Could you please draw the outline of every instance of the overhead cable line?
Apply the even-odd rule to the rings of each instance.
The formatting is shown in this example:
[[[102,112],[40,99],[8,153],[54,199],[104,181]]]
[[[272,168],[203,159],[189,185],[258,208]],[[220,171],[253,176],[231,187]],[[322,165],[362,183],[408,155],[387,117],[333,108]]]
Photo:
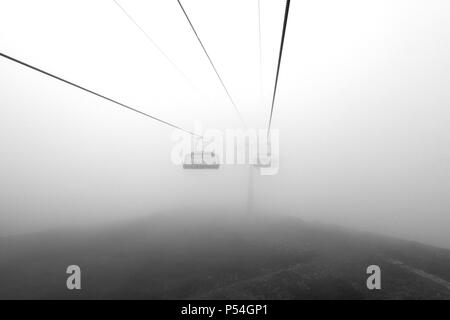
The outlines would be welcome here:
[[[192,86],[194,86],[192,82],[184,73],[175,63],[158,45],[150,36],[137,22],[120,4],[117,0],[113,0],[114,2],[117,6],[127,17],[141,32],[146,38],[159,52],[180,75]]]
[[[219,80],[229,99],[234,108],[238,115],[241,121],[244,125],[246,127],[245,121],[244,120],[237,106],[234,101],[225,84],[221,77],[210,56],[207,51],[196,30],[191,21],[180,0],[177,0],[179,5],[183,12],[191,28],[195,35],[212,67]]]
[[[117,105],[140,114],[171,127],[185,132],[193,136],[202,138],[202,136],[173,124],[144,112],[108,97],[86,88],[55,75],[19,60],[7,55],[0,52],[0,56],[11,61],[21,65],[38,72],[52,78],[64,83],[81,90],[96,96]]]
[[[267,136],[271,135],[270,134],[270,131],[272,119],[275,100],[276,96],[278,81],[279,75],[282,56],[284,44],[286,30],[289,12],[290,2],[290,0],[286,0],[286,4],[284,18],[282,33],[279,54],[277,69],[274,88],[270,115],[268,127]]]

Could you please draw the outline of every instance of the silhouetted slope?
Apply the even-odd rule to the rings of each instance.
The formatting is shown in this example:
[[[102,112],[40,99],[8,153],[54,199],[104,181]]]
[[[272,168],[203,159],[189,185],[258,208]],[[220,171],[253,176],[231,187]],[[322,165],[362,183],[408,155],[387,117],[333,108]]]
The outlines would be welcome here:
[[[341,230],[332,227],[308,224],[296,218],[274,215],[245,216],[231,213],[202,215],[186,212],[177,214],[163,214],[96,230],[61,231],[3,239],[0,245],[0,298],[93,298],[182,299],[186,298],[253,299],[400,299],[404,298],[425,299],[450,299],[450,291],[445,284],[450,281],[450,251],[378,236]],[[82,291],[76,292],[66,290],[66,267],[74,263],[82,268]],[[382,268],[382,291],[369,291],[366,287],[366,267],[373,263]]]

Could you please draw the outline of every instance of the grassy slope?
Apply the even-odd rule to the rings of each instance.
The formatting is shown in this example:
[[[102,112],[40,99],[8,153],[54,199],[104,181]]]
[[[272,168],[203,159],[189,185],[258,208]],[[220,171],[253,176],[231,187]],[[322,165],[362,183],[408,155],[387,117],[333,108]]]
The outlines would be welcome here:
[[[3,239],[0,245],[0,298],[91,298],[95,299],[110,298],[163,299],[167,298],[250,299],[403,299],[450,299],[450,292],[445,286],[423,277],[391,261],[400,261],[410,267],[418,269],[450,282],[450,251],[398,240],[342,230],[325,226],[307,224],[298,219],[284,216],[266,216],[244,217],[232,214],[220,216],[186,214],[182,215],[156,215],[123,225],[106,227],[101,230],[63,231]],[[65,268],[73,263],[82,267],[82,291],[75,292],[65,289],[66,276]],[[382,291],[368,291],[366,287],[366,266],[378,264],[382,270]]]

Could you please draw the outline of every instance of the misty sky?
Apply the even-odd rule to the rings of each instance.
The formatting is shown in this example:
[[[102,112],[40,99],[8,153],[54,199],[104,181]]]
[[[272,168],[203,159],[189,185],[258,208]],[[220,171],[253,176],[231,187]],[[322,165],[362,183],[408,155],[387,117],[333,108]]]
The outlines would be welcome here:
[[[273,127],[280,130],[280,173],[274,176],[260,176],[253,170],[253,196],[255,209],[392,235],[450,248],[450,24],[449,20],[450,2],[446,0],[308,1],[292,0]],[[59,226],[82,223],[105,223],[118,219],[126,219],[166,210],[180,210],[186,207],[207,210],[217,207],[246,212],[247,204],[249,169],[243,166],[228,166],[216,172],[185,172],[170,161],[172,129],[0,58],[0,235],[42,230]],[[0,4],[0,51],[191,130],[195,121],[201,121],[206,128],[238,128],[241,124],[175,0],[123,0],[119,1],[189,79],[184,78],[139,31],[112,1],[3,0]],[[251,127],[265,128],[267,124],[285,1],[261,0],[262,46],[262,89],[260,83],[257,0],[183,0],[184,4],[203,41],[243,115]]]

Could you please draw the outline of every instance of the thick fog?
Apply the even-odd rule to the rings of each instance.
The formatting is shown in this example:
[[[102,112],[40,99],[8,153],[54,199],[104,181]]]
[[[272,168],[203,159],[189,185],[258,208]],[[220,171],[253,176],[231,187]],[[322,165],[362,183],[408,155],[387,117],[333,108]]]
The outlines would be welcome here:
[[[171,162],[174,129],[81,91],[0,57],[0,236],[78,225],[96,225],[128,220],[154,213],[197,211],[223,214],[227,210],[247,215],[261,212],[294,215],[310,221],[317,221],[409,239],[450,248],[450,41],[449,2],[445,0],[311,1],[292,0],[272,127],[280,132],[280,167],[277,175],[264,176],[244,165],[225,165],[216,171],[187,171]],[[180,70],[176,69],[112,1],[3,0],[0,4],[0,52],[7,54],[189,130],[200,120],[203,127],[223,130],[242,126],[176,1],[120,0],[121,4]],[[249,127],[264,130],[267,126],[284,11],[284,1],[261,0],[262,66],[260,71],[257,0],[183,0],[183,4]]]

